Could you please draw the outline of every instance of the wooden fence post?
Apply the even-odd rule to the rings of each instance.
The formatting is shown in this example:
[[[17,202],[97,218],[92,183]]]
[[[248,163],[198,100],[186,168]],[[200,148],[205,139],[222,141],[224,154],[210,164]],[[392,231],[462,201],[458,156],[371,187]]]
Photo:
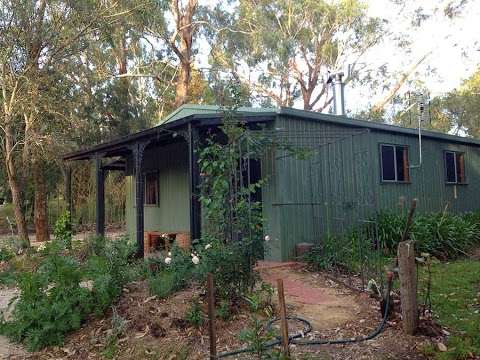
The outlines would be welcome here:
[[[289,356],[289,343],[288,326],[286,314],[286,308],[284,292],[283,281],[282,279],[277,279],[277,287],[279,302],[279,308],[281,325],[282,345],[282,351],[284,356]]]
[[[214,282],[214,278],[212,273],[208,273],[207,278],[208,305],[209,328],[210,348],[210,360],[215,360],[217,356],[216,349],[216,340],[215,317],[215,297]]]
[[[417,283],[415,257],[415,251],[414,242],[410,240],[400,242],[398,246],[398,262],[400,285],[401,304],[402,314],[402,322],[404,331],[409,335],[413,335],[416,331],[418,324],[417,293]]]

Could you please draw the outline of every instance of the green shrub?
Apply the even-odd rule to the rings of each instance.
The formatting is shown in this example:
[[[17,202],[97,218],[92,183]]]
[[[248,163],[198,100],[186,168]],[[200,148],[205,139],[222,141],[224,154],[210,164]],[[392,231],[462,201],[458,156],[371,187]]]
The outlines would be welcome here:
[[[83,250],[85,254],[86,258],[87,257],[92,255],[103,256],[105,255],[106,245],[106,241],[104,237],[96,235],[92,235],[94,236],[89,236],[86,240],[86,244],[84,249]]]
[[[7,268],[9,269],[0,272],[0,285],[2,285],[8,287],[13,287],[16,285],[17,281],[17,273],[11,268]]]
[[[312,250],[305,254],[304,260],[312,268],[316,270],[326,270],[338,267],[346,268],[347,266],[346,262],[351,256],[349,253],[352,248],[351,243],[352,239],[346,236],[335,236],[331,235],[323,240],[320,245],[314,246]]]
[[[125,283],[132,280],[130,270],[136,249],[134,244],[129,242],[128,238],[125,237],[111,241],[103,241],[104,245],[100,249],[98,254],[94,254],[87,260],[85,268],[86,278],[93,281],[93,290],[92,292],[97,314],[103,313],[120,294]]]
[[[155,295],[161,299],[163,299],[167,297],[175,291],[177,290],[176,281],[176,275],[171,272],[162,272],[150,277],[148,281],[150,292]]]
[[[0,247],[0,262],[8,261],[14,257],[14,254],[12,250],[6,247],[2,247],[1,249]]]
[[[247,293],[253,287],[258,276],[254,271],[251,263],[252,259],[249,246],[247,242],[240,241],[226,244],[219,241],[213,240],[207,243],[211,246],[206,250],[199,251],[201,261],[197,268],[197,276],[203,284],[206,280],[206,277],[209,272],[215,275],[216,292],[220,298],[230,299],[231,302],[236,302],[243,298],[243,294]],[[204,249],[205,245],[198,248]]]
[[[55,239],[63,244],[66,249],[71,249],[73,232],[72,231],[72,225],[70,213],[66,211],[59,217],[55,223],[54,228],[54,235]]]
[[[389,252],[396,251],[399,242],[401,241],[406,224],[406,216],[397,213],[384,211],[379,213],[376,219],[377,223],[376,227],[377,233],[378,242],[380,246],[384,251]],[[376,231],[373,228],[372,231]]]
[[[269,284],[262,282],[260,287],[249,293],[244,298],[249,307],[251,312],[257,313],[263,311],[268,318],[274,314],[272,297],[274,292],[273,287]]]
[[[50,345],[62,345],[66,333],[78,329],[89,314],[100,314],[110,307],[113,301],[120,295],[123,285],[130,280],[128,269],[135,247],[125,238],[113,241],[104,241],[105,245],[101,255],[93,254],[85,264],[80,263],[73,257],[68,255],[63,249],[63,244],[56,240],[48,244],[43,252],[45,257],[35,272],[25,272],[20,274],[18,284],[21,294],[13,311],[11,320],[2,322],[0,326],[0,332],[14,341],[24,343],[28,350],[34,351]]]
[[[480,244],[480,213],[471,213],[463,215],[457,215],[444,212],[442,213],[422,214],[416,215],[410,230],[410,238],[416,241],[416,248],[421,252],[426,252],[441,258],[453,258],[465,254],[468,249],[476,244]],[[378,238],[382,248],[387,252],[395,255],[398,244],[401,240],[405,226],[406,220],[405,216],[390,212],[383,212],[378,215]]]
[[[205,318],[198,299],[196,297],[195,300],[194,298],[190,307],[187,311],[185,320],[192,326],[197,328],[201,326],[203,323]]]
[[[392,212],[380,212],[375,221],[342,235],[333,235],[326,237],[305,256],[304,260],[315,270],[337,270],[356,273],[362,272],[365,277],[378,280],[379,271],[391,262],[389,258],[396,256],[397,247],[402,238],[406,223],[406,215]],[[415,241],[416,251],[427,253],[441,259],[450,259],[460,256],[465,255],[470,248],[480,243],[480,213],[470,213],[462,215],[444,213],[420,214],[416,215],[410,229],[409,238]]]
[[[0,329],[1,333],[7,336],[14,341],[24,343],[29,351],[34,351],[50,345],[61,345],[67,332],[80,328],[81,322],[91,310],[91,295],[89,291],[79,286],[82,274],[78,266],[72,258],[56,256],[48,259],[36,273],[22,273],[19,277],[18,286],[21,292],[19,299],[13,311],[12,320],[8,322],[2,322]]]
[[[150,270],[148,280],[150,292],[160,298],[165,298],[174,292],[182,289],[194,278],[194,265],[189,254],[188,253],[174,245],[169,257],[172,261],[168,265],[165,263],[165,259],[149,260],[149,265],[153,260],[156,265],[154,271]]]
[[[28,242],[26,240],[18,238],[17,236],[9,236],[2,240],[2,248],[4,248],[8,251],[12,253],[13,255],[18,254],[22,254],[29,246]]]
[[[102,354],[105,358],[110,359],[114,358],[118,351],[118,339],[125,334],[125,332],[127,325],[127,321],[123,317],[119,315],[114,306],[112,310],[111,329],[111,334],[108,335],[106,339],[106,344]]]
[[[480,211],[476,211],[472,212],[468,212],[463,215],[464,220],[472,224],[476,224],[480,226]]]
[[[368,264],[375,266],[382,262],[387,261],[387,258],[383,257],[379,260],[378,252],[375,251],[375,246],[372,237],[368,235],[368,232],[357,232],[353,231],[344,235],[332,235],[324,239],[321,244],[316,246],[304,256],[304,259],[310,267],[316,270],[336,270],[348,272],[359,272]]]
[[[218,307],[216,310],[216,315],[221,319],[225,321],[230,319],[231,315],[231,305],[230,301],[226,299],[221,299]]]
[[[278,353],[274,350],[270,348],[265,347],[265,344],[269,342],[274,339],[275,335],[272,331],[267,331],[264,326],[263,322],[256,318],[252,318],[251,327],[246,329],[242,330],[239,337],[241,341],[247,344],[247,347],[251,349],[256,358],[261,359],[265,359],[278,358]]]

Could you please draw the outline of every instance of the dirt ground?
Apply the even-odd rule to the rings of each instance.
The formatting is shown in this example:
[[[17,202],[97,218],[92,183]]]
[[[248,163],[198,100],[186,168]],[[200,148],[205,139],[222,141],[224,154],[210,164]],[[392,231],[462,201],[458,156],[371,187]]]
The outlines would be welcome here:
[[[135,282],[125,287],[122,295],[115,308],[116,313],[126,320],[126,330],[119,340],[114,352],[114,359],[204,359],[208,357],[208,329],[206,324],[199,329],[189,327],[184,318],[192,297],[197,296],[203,300],[203,289],[193,288],[177,293],[164,301],[150,296],[146,282]],[[288,315],[303,317],[313,325],[313,331],[306,337],[327,339],[348,338],[367,334],[373,331],[381,320],[378,302],[372,299],[366,294],[350,290],[320,274],[311,273],[300,267],[263,269],[260,272],[264,281],[275,284],[277,278],[282,278],[284,282]],[[419,350],[426,338],[422,337],[410,337],[403,334],[399,320],[394,317],[388,324],[384,332],[373,340],[349,345],[291,346],[292,352],[296,359],[424,359]],[[101,319],[91,319],[78,331],[70,335],[63,347],[48,348],[36,353],[10,352],[8,359],[103,359],[107,347],[107,339],[112,330],[112,311]],[[251,326],[251,315],[245,307],[228,322],[217,320],[218,352],[227,351],[245,346],[239,340],[238,336],[241,330]],[[253,355],[240,355],[231,359],[251,359]],[[0,347],[6,345],[0,340]]]
[[[9,342],[7,338],[3,336],[0,336],[0,359],[8,359],[12,356],[23,356],[27,355],[26,351],[20,346]],[[8,314],[11,307],[9,308],[10,303],[18,294],[17,289],[12,289],[7,288],[3,289],[0,289],[0,313],[8,320]]]
[[[312,325],[314,329],[321,330],[336,328],[346,323],[355,319],[357,313],[361,311],[360,307],[351,293],[339,288],[332,282],[327,286],[319,280],[325,280],[317,274],[306,273],[297,268],[287,267],[289,268],[278,267],[274,268],[260,270],[261,278],[275,287],[277,279],[282,279],[284,284],[284,288],[288,313],[307,319]]]
[[[125,230],[123,229],[112,228],[107,230],[105,234],[106,237],[112,239],[125,235]],[[87,237],[95,235],[95,230],[87,230],[85,231],[81,231],[74,234],[73,240],[85,240]],[[32,246],[38,246],[42,243],[36,241],[35,232],[29,233],[29,238]],[[4,242],[7,239],[11,238],[11,234],[7,232],[0,232],[0,243]]]
[[[301,267],[277,268],[260,271],[264,280],[274,284],[278,278],[283,278],[287,308],[287,316],[297,316],[307,319],[312,325],[313,331],[305,338],[310,339],[342,339],[365,336],[373,332],[381,321],[380,303],[367,294],[352,290],[332,280],[324,275],[310,272]],[[393,314],[384,331],[378,336],[372,340],[346,345],[320,345],[298,346],[292,345],[293,353],[300,357],[308,355],[315,359],[425,359],[420,350],[424,342],[428,340],[424,337],[413,337],[405,335],[402,331],[399,317]]]

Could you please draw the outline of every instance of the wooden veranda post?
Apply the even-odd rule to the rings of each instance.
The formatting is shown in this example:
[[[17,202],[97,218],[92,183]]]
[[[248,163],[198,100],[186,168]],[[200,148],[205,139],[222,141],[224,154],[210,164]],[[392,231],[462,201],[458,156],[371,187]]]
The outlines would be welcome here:
[[[144,183],[144,153],[149,141],[139,142],[131,147],[134,162],[135,184],[135,208],[136,212],[135,216],[136,220],[136,230],[137,252],[137,257],[144,257]]]
[[[105,228],[105,202],[104,175],[104,171],[102,165],[102,159],[100,154],[96,154],[95,158],[96,178],[96,234],[99,236],[104,236]]]
[[[417,280],[415,258],[415,251],[414,242],[410,240],[400,242],[398,246],[398,264],[400,284],[401,304],[403,329],[407,334],[412,335],[416,332],[418,324],[417,295]]]
[[[208,273],[207,278],[208,313],[209,321],[209,327],[210,349],[210,359],[215,360],[217,355],[216,350],[216,339],[215,316],[215,297],[214,282],[214,278],[212,273]]]
[[[277,287],[279,302],[279,307],[281,327],[282,343],[282,351],[284,356],[289,356],[289,341],[288,326],[286,312],[286,308],[284,291],[283,280],[281,279],[277,279]]]
[[[201,209],[198,192],[199,180],[199,170],[197,149],[199,138],[198,129],[190,123],[188,125],[188,134],[187,138],[189,151],[189,188],[190,204],[189,208],[190,216],[190,232],[191,240],[199,239],[201,235]]]

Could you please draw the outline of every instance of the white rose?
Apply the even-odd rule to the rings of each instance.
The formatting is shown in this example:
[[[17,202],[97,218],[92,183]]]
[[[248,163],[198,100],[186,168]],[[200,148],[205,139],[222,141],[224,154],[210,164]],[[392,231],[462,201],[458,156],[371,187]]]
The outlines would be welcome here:
[[[264,239],[266,242],[270,241],[270,236],[269,235],[265,235]]]
[[[209,250],[207,249],[211,248],[212,245],[211,244],[207,244],[206,246],[205,244],[205,250]]]
[[[172,259],[170,257],[166,257],[164,261],[165,263],[165,264],[169,265],[170,264]]]
[[[200,262],[199,258],[197,256],[193,256],[192,258],[192,262],[196,265]]]

